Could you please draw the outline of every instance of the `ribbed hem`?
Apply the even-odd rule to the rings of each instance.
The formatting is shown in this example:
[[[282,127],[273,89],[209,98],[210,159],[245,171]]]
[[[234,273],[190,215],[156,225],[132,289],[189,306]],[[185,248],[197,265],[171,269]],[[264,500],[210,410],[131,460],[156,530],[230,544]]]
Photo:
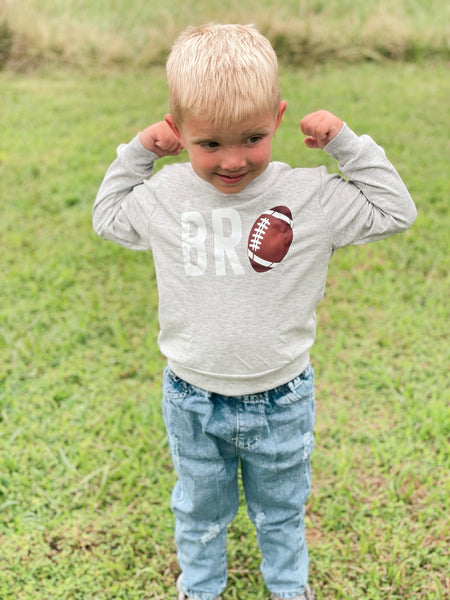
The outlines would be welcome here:
[[[223,374],[207,373],[192,369],[187,366],[172,360],[168,360],[169,367],[177,376],[191,384],[206,391],[226,396],[241,396],[258,393],[269,390],[289,382],[303,372],[311,360],[307,351],[294,361],[280,368],[264,373],[257,373],[253,375],[233,374]]]

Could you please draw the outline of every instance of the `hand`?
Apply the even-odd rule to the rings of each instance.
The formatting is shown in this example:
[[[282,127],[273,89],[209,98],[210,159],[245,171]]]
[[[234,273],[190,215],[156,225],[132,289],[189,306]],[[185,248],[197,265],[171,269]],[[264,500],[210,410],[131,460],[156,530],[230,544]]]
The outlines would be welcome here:
[[[321,110],[305,116],[301,121],[300,124],[301,131],[307,136],[304,141],[307,147],[313,149],[318,148],[323,149],[340,131],[344,124],[340,119],[328,111]]]
[[[179,140],[164,120],[151,125],[139,133],[139,138],[143,146],[149,150],[155,153],[160,157],[172,155],[177,155],[182,151],[183,147]]]

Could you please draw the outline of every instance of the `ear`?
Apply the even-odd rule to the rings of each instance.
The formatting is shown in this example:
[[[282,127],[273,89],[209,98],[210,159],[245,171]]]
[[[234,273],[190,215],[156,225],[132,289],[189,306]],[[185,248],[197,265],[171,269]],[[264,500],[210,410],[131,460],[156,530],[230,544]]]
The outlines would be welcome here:
[[[170,128],[179,141],[181,142],[181,134],[180,130],[175,123],[173,116],[170,114],[166,114],[164,118],[164,120],[166,123]]]
[[[281,122],[282,118],[287,106],[287,102],[285,100],[281,100],[283,101],[280,101],[277,119],[276,122],[276,128],[278,128]]]

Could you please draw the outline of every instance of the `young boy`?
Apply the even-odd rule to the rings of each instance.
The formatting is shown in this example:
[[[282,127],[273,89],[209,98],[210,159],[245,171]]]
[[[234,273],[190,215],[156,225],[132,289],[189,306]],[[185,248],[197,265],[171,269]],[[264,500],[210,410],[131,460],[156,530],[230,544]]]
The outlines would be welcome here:
[[[308,352],[315,339],[315,310],[323,295],[329,260],[337,248],[379,240],[408,228],[415,221],[416,209],[401,179],[381,149],[367,136],[358,137],[338,118],[325,110],[308,115],[300,123],[308,148],[321,148],[337,159],[345,178],[328,173],[325,168],[302,169],[271,161],[271,144],[286,107],[279,92],[276,55],[268,41],[251,26],[211,25],[186,30],[176,42],[167,63],[170,115],[143,130],[131,143],[119,147],[117,157],[106,174],[95,203],[93,221],[98,235],[135,250],[152,249],[158,282],[160,330],[159,345],[168,362],[163,379],[163,410],[177,481],[172,496],[178,557],[182,572],[178,582],[179,599],[216,600],[226,585],[226,529],[238,509],[238,470],[239,464],[249,515],[255,526],[262,555],[261,571],[273,599],[309,600],[313,596],[307,583],[308,559],[304,529],[304,506],[310,490],[310,458],[314,443],[314,383]],[[167,166],[149,179],[154,161],[163,156],[179,154],[185,147],[191,162]]]

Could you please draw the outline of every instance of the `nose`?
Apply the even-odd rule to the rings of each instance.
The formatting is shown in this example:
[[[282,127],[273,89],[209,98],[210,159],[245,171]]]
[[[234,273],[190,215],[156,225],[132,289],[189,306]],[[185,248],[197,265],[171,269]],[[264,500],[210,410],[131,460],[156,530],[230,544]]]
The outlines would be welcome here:
[[[243,168],[246,164],[246,160],[244,154],[242,150],[237,148],[227,148],[224,149],[221,161],[221,169],[229,171],[237,171]]]

